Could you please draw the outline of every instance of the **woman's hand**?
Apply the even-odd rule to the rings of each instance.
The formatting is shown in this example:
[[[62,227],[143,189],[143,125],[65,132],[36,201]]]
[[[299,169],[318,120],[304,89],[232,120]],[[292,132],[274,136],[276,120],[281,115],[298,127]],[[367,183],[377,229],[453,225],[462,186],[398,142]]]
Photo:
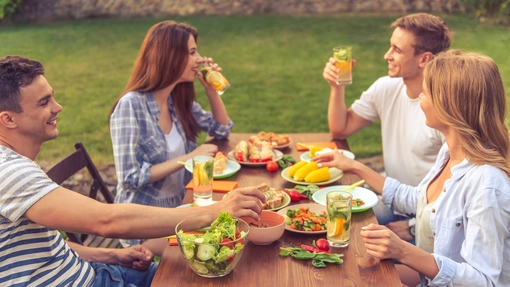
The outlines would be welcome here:
[[[381,225],[370,224],[361,228],[360,234],[364,240],[366,249],[368,254],[377,258],[382,259],[386,259],[390,258],[399,260],[399,258],[403,255],[405,246],[408,243],[399,238],[396,234],[386,227]]]
[[[335,151],[315,156],[312,160],[318,163],[320,168],[321,167],[333,167],[346,171],[352,169],[353,165],[356,161],[347,157],[341,152]]]
[[[201,72],[199,72],[198,75],[198,77],[200,81],[206,90],[206,92],[208,96],[212,93],[217,95],[217,91],[208,83],[207,82]],[[202,64],[207,63],[205,64],[209,66],[215,71],[217,71],[221,73],[222,71],[221,67],[218,66],[218,64],[214,63],[212,58],[204,57],[203,58]]]
[[[199,146],[194,150],[190,153],[189,152],[190,158],[192,158],[196,156],[212,156],[214,157],[218,150],[218,148],[216,145],[212,144],[203,144]]]

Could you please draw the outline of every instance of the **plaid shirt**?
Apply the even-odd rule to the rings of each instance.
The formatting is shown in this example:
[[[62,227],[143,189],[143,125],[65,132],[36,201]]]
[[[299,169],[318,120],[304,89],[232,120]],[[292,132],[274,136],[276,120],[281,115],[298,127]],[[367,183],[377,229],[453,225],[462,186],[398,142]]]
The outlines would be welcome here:
[[[167,197],[158,197],[165,179],[152,183],[148,183],[150,176],[150,166],[169,160],[169,148],[164,135],[158,124],[160,112],[152,93],[129,92],[121,98],[111,116],[110,127],[117,176],[118,180],[117,191],[115,199],[115,203],[134,203],[154,206],[169,207],[175,207],[181,204],[185,193],[185,186],[176,186]],[[204,111],[198,103],[194,101],[191,112],[201,129],[216,138],[227,138],[233,125],[229,118],[229,126],[223,125],[214,120],[211,113]],[[196,142],[188,140],[185,135],[182,125],[178,120],[171,97],[169,97],[168,104],[173,126],[178,132],[184,141],[186,154],[196,149]],[[185,173],[184,183],[191,181],[191,173]]]

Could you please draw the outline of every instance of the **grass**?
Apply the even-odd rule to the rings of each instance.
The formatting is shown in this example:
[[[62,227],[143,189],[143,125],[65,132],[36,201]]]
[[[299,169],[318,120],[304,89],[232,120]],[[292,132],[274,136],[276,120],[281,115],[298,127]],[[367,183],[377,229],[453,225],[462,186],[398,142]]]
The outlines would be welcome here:
[[[329,87],[321,75],[325,63],[332,53],[331,47],[343,44],[353,45],[353,54],[358,63],[353,73],[353,84],[347,88],[347,105],[351,104],[377,78],[386,74],[386,65],[382,57],[387,49],[391,30],[388,25],[400,15],[360,15],[346,14],[333,16],[314,16],[298,17],[269,15],[247,16],[216,16],[168,17],[173,20],[187,22],[199,30],[198,48],[201,55],[213,57],[222,67],[232,87],[222,96],[235,126],[232,132],[257,132],[263,130],[283,133],[302,132],[327,132],[327,110]],[[20,54],[40,61],[46,66],[46,76],[55,91],[57,101],[65,107],[59,117],[59,138],[44,144],[38,160],[55,161],[72,151],[74,142],[82,141],[97,164],[113,161],[108,122],[109,109],[122,90],[129,76],[143,38],[150,26],[164,19],[95,19],[91,20],[37,24],[3,24],[0,28],[0,55]],[[510,43],[509,27],[480,23],[464,15],[447,15],[443,17],[454,32],[453,47],[485,53],[497,62],[507,87],[510,91],[510,60],[507,56]],[[348,139],[353,152],[360,157],[381,153],[380,125],[375,123]],[[197,80],[196,84],[198,101],[207,109],[208,105],[203,89]]]

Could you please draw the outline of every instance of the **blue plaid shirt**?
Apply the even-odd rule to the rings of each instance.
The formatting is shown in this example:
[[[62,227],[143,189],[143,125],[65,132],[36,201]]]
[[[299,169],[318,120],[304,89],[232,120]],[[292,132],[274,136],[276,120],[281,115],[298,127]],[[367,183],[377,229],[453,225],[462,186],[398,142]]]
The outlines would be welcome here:
[[[110,127],[117,176],[118,180],[117,191],[115,199],[115,203],[133,203],[164,207],[175,207],[181,204],[185,193],[185,186],[177,186],[166,196],[158,196],[163,185],[164,179],[149,184],[150,166],[169,160],[169,148],[164,135],[158,124],[160,113],[159,109],[152,93],[129,92],[122,97],[111,116]],[[198,103],[194,101],[191,112],[201,129],[216,138],[227,138],[233,125],[229,118],[229,126],[223,125],[214,120],[211,113],[204,111]],[[184,141],[186,154],[196,149],[196,142],[188,140],[185,135],[182,125],[178,120],[171,97],[169,97],[168,104],[173,124]],[[185,184],[191,180],[191,174],[186,172],[184,180]]]

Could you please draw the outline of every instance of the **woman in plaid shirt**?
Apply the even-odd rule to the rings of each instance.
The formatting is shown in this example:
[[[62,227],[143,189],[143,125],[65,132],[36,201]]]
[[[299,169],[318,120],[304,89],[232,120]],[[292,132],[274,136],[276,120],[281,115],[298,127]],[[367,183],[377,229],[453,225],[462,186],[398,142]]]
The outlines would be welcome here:
[[[197,30],[189,25],[172,21],[163,21],[151,27],[146,36],[141,48],[131,76],[122,95],[111,109],[110,126],[118,183],[115,203],[134,203],[164,207],[176,207],[181,205],[185,192],[185,185],[192,177],[177,161],[185,161],[197,155],[214,155],[217,151],[217,146],[210,144],[196,145],[196,138],[201,130],[216,138],[227,138],[233,125],[228,116],[224,103],[214,88],[207,83],[199,71],[199,63],[208,62],[216,70],[221,71],[217,64],[212,64],[212,58],[202,58],[197,51]],[[205,89],[212,112],[205,112],[196,101],[193,82],[197,76]],[[166,242],[160,238],[150,240],[124,240],[123,245],[130,246],[143,242],[156,255],[161,254]]]

